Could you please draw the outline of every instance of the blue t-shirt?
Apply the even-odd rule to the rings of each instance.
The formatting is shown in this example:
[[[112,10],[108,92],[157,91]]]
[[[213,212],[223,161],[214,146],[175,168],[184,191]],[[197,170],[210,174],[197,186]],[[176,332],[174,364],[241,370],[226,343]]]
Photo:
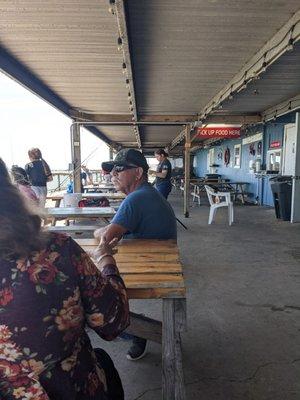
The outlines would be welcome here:
[[[171,206],[159,192],[148,183],[143,183],[133,192],[128,195],[122,203],[116,214],[111,222],[122,226],[127,229],[127,231],[124,237],[127,238],[164,239],[177,239],[177,232],[175,215]]]

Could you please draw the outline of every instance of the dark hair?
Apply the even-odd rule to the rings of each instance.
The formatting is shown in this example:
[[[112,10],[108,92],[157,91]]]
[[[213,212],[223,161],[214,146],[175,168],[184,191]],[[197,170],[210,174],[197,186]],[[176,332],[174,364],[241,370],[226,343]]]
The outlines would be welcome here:
[[[42,158],[42,154],[40,150],[41,149],[36,148],[32,148],[28,150],[28,155],[31,159],[35,160],[38,160]]]
[[[30,183],[26,172],[23,168],[16,166],[18,165],[13,165],[11,169],[11,171],[12,177],[14,182],[19,184],[28,186]]]
[[[164,149],[159,149],[155,151],[155,154],[158,155],[163,155],[164,157],[168,157],[168,153],[166,153]]]
[[[26,257],[33,251],[38,251],[45,247],[48,237],[47,233],[42,232],[41,227],[41,219],[39,215],[27,207],[25,201],[16,186],[12,184],[5,164],[0,157],[0,259],[16,259],[22,257]]]

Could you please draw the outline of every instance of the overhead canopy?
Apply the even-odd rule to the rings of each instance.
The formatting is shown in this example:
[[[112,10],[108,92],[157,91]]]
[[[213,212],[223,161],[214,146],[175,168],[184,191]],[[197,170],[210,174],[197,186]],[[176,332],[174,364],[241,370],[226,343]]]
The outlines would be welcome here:
[[[199,119],[204,122],[251,123],[270,118],[276,111],[276,105],[282,103],[281,109],[290,110],[298,106],[297,97],[300,93],[299,63],[300,59],[300,22],[299,0],[276,1],[272,0],[256,0],[245,2],[230,1],[182,0],[121,1],[91,0],[80,1],[76,0],[43,2],[39,7],[36,1],[12,2],[0,0],[0,20],[1,38],[0,69],[15,79],[75,120],[103,122],[90,129],[109,144],[140,147],[149,152],[158,147],[170,146],[182,130],[182,124]]]

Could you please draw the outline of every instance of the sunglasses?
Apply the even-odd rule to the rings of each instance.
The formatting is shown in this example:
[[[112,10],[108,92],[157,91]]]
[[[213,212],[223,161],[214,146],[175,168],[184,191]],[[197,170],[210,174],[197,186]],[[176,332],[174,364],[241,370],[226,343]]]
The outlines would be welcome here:
[[[126,170],[137,168],[139,167],[136,166],[131,165],[133,166],[131,166],[127,165],[129,166],[121,165],[115,165],[112,170],[111,173],[118,173],[122,172]]]

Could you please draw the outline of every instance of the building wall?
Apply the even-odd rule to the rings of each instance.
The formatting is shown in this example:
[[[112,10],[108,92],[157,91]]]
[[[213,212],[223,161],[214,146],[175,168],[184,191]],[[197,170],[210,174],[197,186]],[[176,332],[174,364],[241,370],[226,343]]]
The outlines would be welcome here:
[[[214,163],[220,166],[216,168],[216,173],[220,174],[224,178],[226,178],[236,182],[246,182],[248,183],[246,191],[249,193],[249,198],[251,201],[255,201],[258,194],[258,181],[254,173],[249,172],[249,164],[250,160],[255,160],[256,157],[249,154],[249,144],[245,145],[242,145],[241,158],[241,168],[234,168],[233,163],[234,145],[243,143],[241,139],[236,139],[234,140],[228,140],[224,141],[219,145],[214,146],[215,152]],[[208,148],[197,152],[195,157],[197,165],[195,169],[195,175],[203,177],[209,172],[207,168],[207,160]],[[224,152],[227,147],[229,148],[231,156],[230,157],[230,162],[228,166],[225,165],[224,160]],[[218,154],[222,154],[222,159],[218,158]],[[257,148],[257,142],[255,143],[255,148]],[[259,129],[255,132],[258,133]]]
[[[254,156],[250,154],[249,149],[250,144],[242,145],[241,160],[241,168],[233,168],[233,155],[234,145],[238,144],[242,144],[242,139],[235,139],[233,140],[225,140],[213,146],[215,148],[214,163],[220,165],[216,169],[216,173],[220,174],[224,178],[237,182],[248,182],[246,191],[248,192],[249,200],[254,202],[257,201],[261,204],[266,205],[273,206],[273,198],[269,180],[271,175],[257,177],[254,173],[249,170],[249,161],[257,159],[257,146],[258,142],[253,142],[256,153]],[[252,127],[246,133],[247,136],[251,136],[262,131],[263,136],[262,143],[262,153],[261,155],[262,169],[266,169],[266,156],[270,146],[270,142],[279,141],[283,144],[284,126],[287,123],[291,123],[295,121],[295,113],[294,113],[278,119],[273,123],[268,123],[264,125],[259,125]],[[208,149],[201,149],[195,154],[194,161],[194,172],[196,176],[203,177],[209,172],[207,168],[207,161]],[[224,162],[224,152],[227,146],[230,150],[231,156],[231,161],[227,167]],[[217,157],[222,153],[222,159]]]

